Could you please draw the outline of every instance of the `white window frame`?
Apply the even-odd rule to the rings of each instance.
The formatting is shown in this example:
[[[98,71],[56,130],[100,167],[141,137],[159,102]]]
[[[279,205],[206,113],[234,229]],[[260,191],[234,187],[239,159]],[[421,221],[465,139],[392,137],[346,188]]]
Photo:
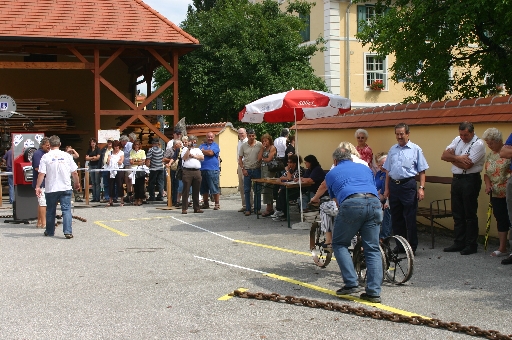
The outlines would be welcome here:
[[[364,59],[363,63],[364,71],[364,80],[363,82],[365,91],[372,91],[369,86],[369,79],[368,79],[371,74],[377,75],[370,81],[378,80],[382,80],[385,86],[383,91],[389,91],[388,84],[388,65],[387,67],[388,61],[388,57],[383,58],[382,66],[383,70],[368,70],[367,61],[368,57],[379,57],[374,53],[364,53]]]

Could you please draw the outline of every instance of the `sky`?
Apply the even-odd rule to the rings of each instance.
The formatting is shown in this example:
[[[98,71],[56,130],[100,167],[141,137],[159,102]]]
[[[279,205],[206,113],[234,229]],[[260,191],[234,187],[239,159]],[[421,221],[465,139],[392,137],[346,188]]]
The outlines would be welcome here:
[[[193,4],[191,0],[143,0],[144,4],[145,3],[168,19],[169,20],[178,26],[179,26],[181,22],[185,20],[188,7],[189,4]],[[146,83],[142,83],[137,87],[142,93],[146,93]]]

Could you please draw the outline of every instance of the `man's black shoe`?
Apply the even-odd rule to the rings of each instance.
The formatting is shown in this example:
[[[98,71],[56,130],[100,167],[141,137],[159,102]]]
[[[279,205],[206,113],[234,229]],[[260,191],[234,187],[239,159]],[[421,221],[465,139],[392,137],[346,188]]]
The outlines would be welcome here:
[[[155,198],[154,197],[150,197],[146,200],[149,201],[155,201]]]
[[[454,244],[454,245],[451,246],[443,249],[444,252],[459,252],[463,250],[464,248],[465,247],[458,246]]]
[[[163,201],[163,197],[158,197],[157,196],[156,201]]]
[[[114,198],[113,201],[113,203],[118,203],[118,199],[116,198]]]
[[[505,265],[512,264],[512,255],[508,256],[505,260],[504,258],[501,262],[501,264]]]
[[[477,249],[473,248],[467,247],[465,248],[461,251],[460,252],[461,255],[468,255],[472,254],[477,253]]]

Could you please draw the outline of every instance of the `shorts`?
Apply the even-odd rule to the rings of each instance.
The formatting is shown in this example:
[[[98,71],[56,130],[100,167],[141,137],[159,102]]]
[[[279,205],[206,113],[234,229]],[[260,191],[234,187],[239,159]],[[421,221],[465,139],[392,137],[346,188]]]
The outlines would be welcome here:
[[[220,194],[219,179],[220,171],[216,170],[201,170],[201,176],[202,176],[200,189],[200,193],[201,195],[208,194]]]
[[[45,207],[47,206],[46,202],[45,193],[45,188],[41,188],[41,194],[38,198],[38,205],[41,207]]]

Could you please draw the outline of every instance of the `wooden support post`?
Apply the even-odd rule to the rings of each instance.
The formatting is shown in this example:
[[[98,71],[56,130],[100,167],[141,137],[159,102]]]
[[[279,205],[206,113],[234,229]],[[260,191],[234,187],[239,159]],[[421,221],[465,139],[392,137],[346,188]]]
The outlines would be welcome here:
[[[89,174],[88,167],[85,171],[85,182],[84,186],[85,194],[85,201],[86,205],[89,205]]]

